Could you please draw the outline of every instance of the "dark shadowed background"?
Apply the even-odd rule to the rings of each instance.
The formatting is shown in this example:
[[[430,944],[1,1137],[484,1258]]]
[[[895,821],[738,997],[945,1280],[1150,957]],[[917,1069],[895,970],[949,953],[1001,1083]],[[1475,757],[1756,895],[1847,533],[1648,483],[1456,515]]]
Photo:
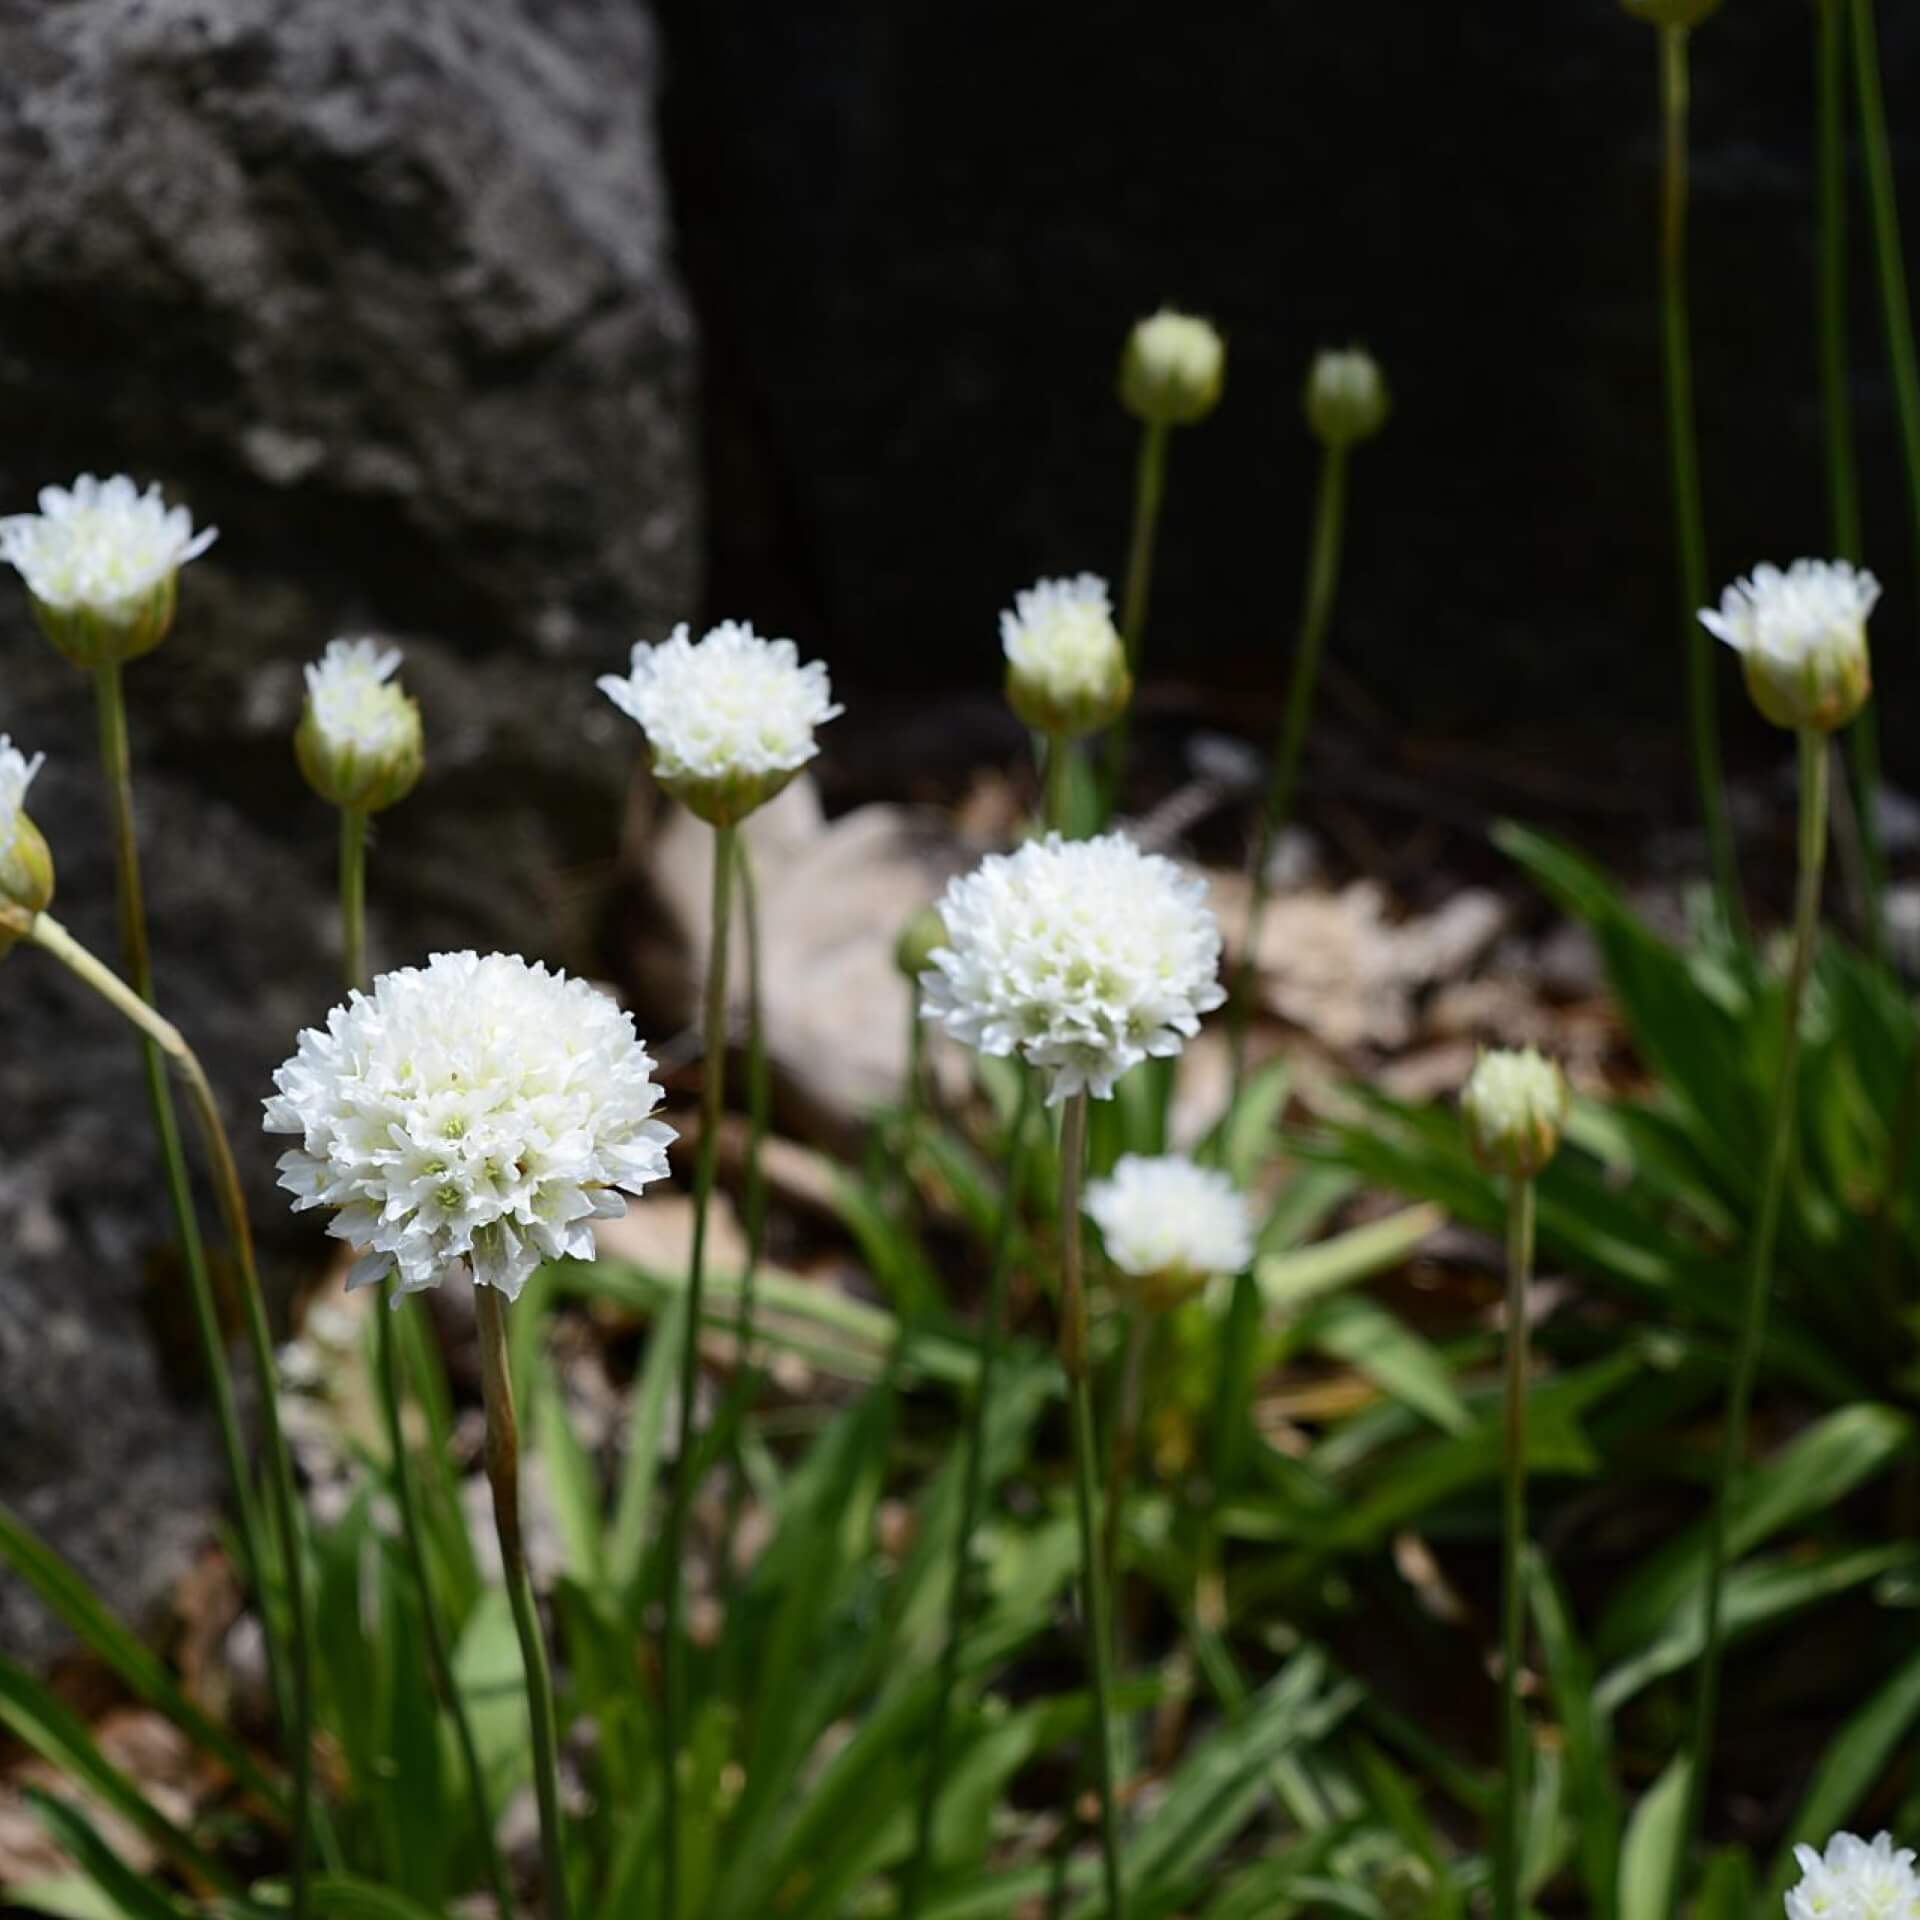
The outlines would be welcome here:
[[[820,768],[828,798],[955,790],[971,765],[1020,747],[997,705],[996,609],[1038,573],[1121,567],[1135,437],[1111,390],[1128,323],[1166,299],[1211,316],[1229,338],[1227,398],[1214,420],[1176,437],[1150,637],[1141,800],[1170,775],[1194,722],[1268,736],[1285,679],[1315,461],[1297,397],[1313,349],[1359,340],[1382,360],[1397,401],[1388,433],[1359,453],[1327,721],[1306,792],[1455,820],[1510,807],[1625,845],[1689,823],[1654,300],[1655,41],[1610,0],[1447,7],[1375,0],[1228,7],[935,5],[886,0],[0,0],[0,512],[84,468],[155,478],[223,533],[185,580],[178,632],[130,678],[161,991],[228,1089],[282,1277],[312,1268],[314,1240],[289,1232],[247,1112],[296,1028],[332,998],[331,824],[292,769],[300,665],[340,630],[400,637],[430,730],[428,781],[382,832],[374,958],[411,960],[435,944],[512,945],[596,970],[633,741],[590,682],[677,619],[743,614],[828,659],[848,708]],[[151,1600],[198,1537],[216,1473],[168,1256],[131,1046],[30,954],[0,969],[0,1486],[129,1607]],[[1827,547],[1812,328],[1810,8],[1799,0],[1735,0],[1695,38],[1694,319],[1713,575]],[[35,796],[75,931],[112,950],[109,874],[85,686],[37,640],[11,584],[0,590],[0,728],[52,759]],[[1914,562],[1856,178],[1853,380],[1870,552],[1890,591],[1875,626],[1889,766],[1914,780]],[[1920,208],[1920,15],[1883,8],[1884,62],[1908,214]],[[1763,784],[1784,744],[1749,722],[1729,668],[1724,711],[1735,765]]]

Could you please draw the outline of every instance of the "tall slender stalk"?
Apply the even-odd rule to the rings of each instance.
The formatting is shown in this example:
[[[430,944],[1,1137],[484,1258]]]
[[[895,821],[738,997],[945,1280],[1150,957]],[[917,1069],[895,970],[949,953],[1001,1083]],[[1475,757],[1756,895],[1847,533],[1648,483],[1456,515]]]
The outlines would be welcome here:
[[[503,1299],[497,1289],[479,1284],[474,1288],[486,1419],[486,1462],[506,1585],[522,1654],[530,1721],[534,1778],[541,1836],[545,1920],[568,1920],[571,1909],[566,1875],[558,1787],[558,1743],[553,1692],[537,1604],[527,1565],[519,1517],[519,1445]]]
[[[1857,563],[1864,557],[1849,384],[1845,163],[1846,77],[1843,40],[1845,0],[1815,0],[1818,193],[1818,281],[1817,320],[1831,532],[1835,556]],[[1878,822],[1879,755],[1876,707],[1868,701],[1848,730],[1854,833],[1857,837],[1863,910],[1870,946],[1878,962],[1886,961],[1884,898],[1888,870]]]
[[[1069,1392],[1073,1444],[1076,1506],[1081,1547],[1087,1653],[1092,1702],[1107,1920],[1125,1920],[1117,1821],[1113,1718],[1112,1631],[1109,1588],[1102,1556],[1102,1534],[1097,1513],[1100,1457],[1092,1407],[1089,1357],[1089,1320],[1084,1281],[1081,1190],[1086,1152],[1088,1097],[1084,1090],[1069,1099],[1062,1122],[1059,1229],[1062,1253],[1060,1352]]]
[[[1501,1843],[1495,1851],[1497,1920],[1521,1920],[1523,1851],[1528,1767],[1527,1736],[1520,1687],[1524,1652],[1526,1497],[1526,1426],[1529,1337],[1527,1299],[1534,1249],[1534,1182],[1529,1178],[1514,1178],[1509,1185],[1505,1331],[1504,1408],[1502,1668],[1504,1783]]]
[[[1243,1085],[1251,998],[1257,974],[1259,939],[1270,889],[1269,872],[1275,839],[1291,817],[1300,764],[1312,712],[1325,636],[1336,599],[1343,537],[1347,446],[1332,440],[1323,447],[1298,639],[1271,784],[1257,829],[1249,872],[1249,905],[1243,952],[1231,985],[1228,1013],[1231,1061],[1231,1103],[1237,1103]]]
[[[1109,1439],[1102,1546],[1102,1554],[1109,1580],[1117,1585],[1119,1574],[1119,1537],[1122,1523],[1125,1490],[1136,1458],[1144,1372],[1152,1323],[1148,1308],[1137,1300],[1129,1306],[1114,1414],[1113,1431]],[[1116,1645],[1120,1625],[1116,1618]]]
[[[502,1920],[512,1920],[512,1889],[498,1847],[484,1773],[468,1710],[455,1682],[449,1639],[432,1582],[405,1433],[403,1388],[393,1327],[395,1314],[410,1310],[406,1298],[397,1292],[376,1311],[379,1392],[389,1441],[390,1474],[409,1571],[418,1596],[430,1681],[452,1718],[487,1874]],[[340,809],[339,870],[344,982],[350,990],[368,985],[365,952],[365,892],[367,815],[352,809]]]
[[[309,1854],[314,1824],[312,1804],[312,1665],[304,1564],[292,1463],[279,1417],[274,1354],[237,1165],[209,1083],[199,1061],[177,1029],[156,1012],[147,1000],[82,947],[51,914],[42,912],[22,930],[137,1027],[156,1055],[170,1058],[183,1079],[200,1125],[216,1199],[241,1278],[242,1302],[252,1360],[259,1378],[262,1423],[267,1453],[267,1483],[285,1587],[291,1659],[289,1731],[292,1784],[292,1914],[300,1920],[308,1913]]]
[[[1693,392],[1686,259],[1688,188],[1688,28],[1664,24],[1657,29],[1663,149],[1663,184],[1659,250],[1667,423],[1683,634],[1688,651],[1689,700],[1694,768],[1718,908],[1723,925],[1734,930],[1744,925],[1736,856],[1721,767],[1712,641],[1695,616],[1707,602],[1708,582]]]
[[[1049,830],[1068,836],[1069,771],[1072,743],[1066,735],[1054,734],[1045,737],[1044,798],[1045,825]]]
[[[756,881],[748,845],[743,837],[735,843],[748,982],[748,1097],[749,1125],[745,1174],[746,1257],[736,1308],[734,1408],[742,1420],[756,1390],[758,1375],[752,1363],[758,1269],[764,1248],[767,1202],[763,1157],[771,1105],[771,1072],[763,1018],[762,957]],[[745,1456],[736,1449],[724,1528],[721,1559],[723,1575],[730,1575],[737,1528],[746,1490]]]
[[[702,1124],[696,1171],[693,1230],[681,1364],[676,1457],[666,1529],[661,1552],[666,1588],[663,1655],[662,1778],[664,1821],[662,1913],[670,1920],[679,1916],[679,1762],[686,1722],[686,1666],[683,1642],[684,1544],[692,1494],[694,1405],[698,1387],[707,1229],[722,1114],[727,1046],[726,1001],[729,926],[736,828],[714,828],[709,958],[705,997]]]
[[[1750,1249],[1747,1284],[1735,1350],[1708,1534],[1703,1649],[1697,1672],[1689,1738],[1690,1765],[1686,1816],[1674,1851],[1668,1908],[1676,1906],[1688,1846],[1700,1834],[1718,1695],[1724,1623],[1723,1608],[1731,1510],[1746,1449],[1749,1412],[1766,1321],[1780,1217],[1791,1157],[1802,1008],[1817,940],[1827,821],[1830,758],[1825,734],[1805,728],[1798,735],[1800,788],[1797,891],[1780,1056],[1768,1119],[1761,1199]]]
[[[915,1847],[903,1885],[900,1909],[901,1920],[914,1920],[921,1906],[932,1857],[932,1833],[944,1771],[945,1749],[971,1595],[971,1551],[985,1485],[986,1448],[991,1405],[1004,1324],[1012,1243],[1024,1171],[1033,1075],[1023,1072],[1012,1125],[1002,1198],[990,1257],[987,1296],[980,1336],[980,1370],[969,1422],[949,1586],[946,1631],[927,1746],[926,1769],[917,1811]]]
[[[1854,72],[1876,266],[1916,548],[1920,551],[1920,379],[1908,293],[1893,165],[1880,77],[1873,0],[1849,0]]]
[[[217,1302],[208,1269],[172,1097],[161,1053],[149,1036],[139,1036],[144,1078],[162,1160],[164,1179],[189,1280],[189,1294],[234,1500],[245,1575],[261,1594],[266,1611],[258,1510]],[[142,999],[151,1002],[153,989],[133,807],[129,742],[121,670],[117,663],[98,669],[95,680],[100,754],[108,795],[114,848],[120,945],[125,976]],[[265,1634],[270,1685],[290,1732],[290,1702],[274,1633]]]
[[[1129,671],[1137,684],[1144,658],[1144,642],[1159,517],[1164,496],[1169,427],[1163,422],[1143,423],[1136,468],[1135,497],[1120,623]],[[1122,802],[1130,735],[1131,701],[1108,733],[1104,787],[1104,814],[1110,818]]]

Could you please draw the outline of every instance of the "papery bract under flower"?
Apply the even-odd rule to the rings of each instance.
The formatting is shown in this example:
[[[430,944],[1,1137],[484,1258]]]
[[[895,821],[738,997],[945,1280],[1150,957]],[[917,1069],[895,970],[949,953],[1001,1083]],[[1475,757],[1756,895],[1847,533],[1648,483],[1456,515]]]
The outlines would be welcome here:
[[[205,551],[217,537],[215,528],[195,532],[187,509],[167,506],[156,484],[141,491],[127,475],[116,475],[104,481],[83,473],[69,489],[50,485],[39,492],[37,513],[0,517],[0,558],[16,568],[26,584],[38,622],[53,646],[77,665],[90,669],[136,657],[161,644],[173,621],[179,568]]]
[[[655,776],[663,787],[711,825],[731,827],[772,797],[818,752],[815,729],[844,711],[832,701],[828,670],[819,662],[802,664],[792,640],[758,637],[749,623],[726,621],[694,644],[684,623],[663,644],[634,646],[627,676],[601,676],[597,686],[641,727],[648,741]]]
[[[1006,690],[1009,703],[1025,725],[1053,737],[1074,737],[1108,726],[1124,709],[1132,691],[1124,644],[1114,624],[1106,581],[1091,573],[1043,580],[1016,595],[1014,607],[1000,615],[1001,641],[1007,662]]]
[[[265,1130],[301,1136],[278,1166],[296,1208],[335,1208],[329,1230],[359,1254],[348,1285],[372,1284],[392,1273],[406,1292],[466,1273],[512,1298],[544,1258],[593,1258],[592,1220],[624,1212],[624,1199],[665,1174],[671,1129],[651,1117],[662,1096],[630,1017],[588,984],[511,955],[436,954],[425,968],[389,972],[300,1036],[297,1051],[275,1074],[276,1096],[266,1101]]]
[[[1850,722],[1871,692],[1871,670],[1865,624],[1880,595],[1876,576],[1842,561],[1828,562],[1802,558],[1785,570],[1763,563],[1724,591],[1719,609],[1701,609],[1700,623],[1739,654],[1749,691],[1761,713],[1777,726],[1831,731]]]
[[[297,758],[308,783],[332,805],[365,813],[378,812],[403,798],[417,784],[423,765],[422,729],[418,705],[392,680],[402,661],[400,649],[365,638],[331,640],[320,660],[305,667],[307,695],[295,741]]]
[[[1224,1171],[1203,1167],[1183,1155],[1144,1156],[1130,1153],[1121,1155],[1110,1175],[1089,1184],[1083,1209],[1098,1226],[1110,1262],[1139,1284],[1148,1306],[1169,1306],[1199,1290],[1212,1278],[1237,1274],[1250,1264],[1254,1251],[1252,1224],[1245,1199]]]
[[[949,885],[938,906],[949,937],[922,978],[924,1009],[956,1038],[992,1056],[1018,1053],[1048,1075],[1050,1105],[1082,1092],[1106,1099],[1119,1075],[1146,1057],[1172,1057],[1225,996],[1217,980],[1221,940],[1201,880],[1117,833],[1074,843],[1054,833],[1006,855],[993,855]]]
[[[1803,1843],[1793,1850],[1803,1878],[1785,1897],[1786,1920],[1920,1920],[1920,1875],[1916,1875],[1914,1851],[1895,1848],[1890,1836],[1883,1831],[1870,1843],[1843,1831],[1832,1837],[1823,1853]]]

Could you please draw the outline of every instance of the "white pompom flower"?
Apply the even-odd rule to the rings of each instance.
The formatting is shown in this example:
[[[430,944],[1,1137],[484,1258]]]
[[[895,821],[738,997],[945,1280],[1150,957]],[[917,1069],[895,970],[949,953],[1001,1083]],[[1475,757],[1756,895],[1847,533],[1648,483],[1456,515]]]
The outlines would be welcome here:
[[[1803,1843],[1794,1850],[1803,1877],[1785,1896],[1786,1920],[1920,1920],[1920,1877],[1915,1870],[1915,1853],[1910,1849],[1895,1849],[1890,1836],[1883,1831],[1870,1843],[1844,1831],[1831,1837],[1824,1854]]]
[[[39,512],[0,518],[0,557],[21,573],[43,632],[58,651],[78,665],[91,669],[136,657],[159,645],[173,624],[179,568],[206,551],[216,539],[216,529],[195,530],[187,509],[167,506],[156,484],[140,490],[126,474],[103,480],[83,473],[70,488],[47,486],[38,495]]]
[[[985,861],[950,883],[937,907],[948,934],[921,980],[924,1012],[960,1041],[992,1056],[1020,1055],[1049,1076],[1048,1104],[1057,1104],[1083,1091],[1107,1099],[1119,1075],[1147,1057],[1173,1057],[1225,997],[1218,981],[1221,936],[1206,903],[1206,884],[1162,856],[1145,854],[1123,833],[1070,842],[1056,833]]]
[[[1007,664],[1006,693],[1010,705],[1024,724],[1053,738],[1076,737],[1108,726],[1124,709],[1132,691],[1124,644],[1114,622],[1107,582],[1090,572],[1071,577],[1043,579],[1015,596],[1014,606],[1000,615],[1000,631]]]
[[[1831,731],[1853,720],[1872,688],[1865,623],[1881,595],[1876,576],[1845,561],[1830,562],[1801,558],[1785,571],[1765,563],[1724,590],[1719,610],[1702,609],[1698,617],[1707,630],[1739,653],[1749,692],[1763,716],[1778,726]]]
[[[423,765],[423,734],[418,705],[393,681],[402,661],[401,649],[366,638],[335,638],[318,661],[305,667],[307,695],[295,741],[297,758],[310,785],[332,805],[362,813],[378,812],[403,798],[417,784]]]
[[[1089,1184],[1083,1209],[1099,1228],[1108,1258],[1119,1271],[1135,1282],[1146,1305],[1168,1307],[1199,1292],[1211,1279],[1240,1273],[1255,1255],[1252,1223],[1245,1199],[1225,1172],[1203,1167],[1184,1155],[1143,1156],[1123,1153],[1109,1176]]]
[[[54,887],[51,859],[46,843],[25,810],[27,791],[44,762],[44,755],[25,756],[6,735],[0,733],[0,900],[29,914],[38,914],[51,903]],[[0,955],[11,949],[19,935],[0,927]]]
[[[295,1054],[275,1074],[276,1095],[265,1103],[265,1130],[301,1138],[280,1160],[280,1184],[294,1195],[294,1209],[334,1208],[328,1231],[357,1251],[348,1287],[370,1285],[392,1274],[403,1293],[466,1275],[513,1298],[545,1258],[593,1258],[592,1220],[622,1214],[624,1199],[665,1174],[672,1129],[651,1118],[663,1095],[629,1016],[591,986],[513,955],[436,954],[425,967],[390,972],[331,1012],[324,1028],[302,1032]]]
[[[844,711],[832,701],[828,671],[822,662],[801,663],[793,641],[757,636],[748,622],[725,621],[694,644],[684,623],[661,645],[641,643],[633,647],[629,674],[602,676],[597,686],[645,732],[657,780],[699,817],[716,827],[733,826],[784,787],[817,752],[816,729]]]

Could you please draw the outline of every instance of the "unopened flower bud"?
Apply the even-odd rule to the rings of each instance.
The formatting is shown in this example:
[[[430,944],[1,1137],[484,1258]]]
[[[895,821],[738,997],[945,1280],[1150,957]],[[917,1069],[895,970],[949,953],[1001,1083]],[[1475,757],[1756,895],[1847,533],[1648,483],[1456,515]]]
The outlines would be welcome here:
[[[217,537],[214,528],[195,533],[186,508],[167,508],[156,485],[141,493],[125,474],[103,481],[85,473],[68,489],[49,485],[39,493],[39,512],[0,518],[0,559],[16,568],[27,586],[36,620],[53,647],[77,666],[90,671],[142,655],[163,642],[175,616],[178,568],[205,551]]]
[[[1205,418],[1216,406],[1223,390],[1225,349],[1221,336],[1208,321],[1166,307],[1134,325],[1124,351],[1119,376],[1119,394],[1126,408],[1145,423],[1164,426],[1193,424]]]
[[[908,981],[917,985],[921,975],[931,967],[933,953],[947,944],[947,928],[937,909],[929,905],[914,915],[905,925],[898,937],[894,952],[895,964]]]
[[[1494,1050],[1481,1055],[1461,1094],[1461,1110],[1471,1153],[1484,1171],[1529,1180],[1542,1171],[1556,1153],[1571,1098],[1561,1067],[1531,1047],[1518,1050]]]
[[[844,711],[832,701],[827,669],[819,661],[802,665],[792,640],[759,637],[750,623],[725,621],[694,644],[684,623],[662,645],[636,644],[627,676],[602,675],[596,685],[644,730],[658,783],[707,825],[733,827],[782,790],[817,753],[816,728]]]
[[[1324,350],[1317,354],[1311,368],[1304,396],[1305,415],[1313,432],[1326,445],[1343,447],[1374,436],[1384,424],[1391,408],[1386,384],[1376,361],[1361,348]]]
[[[307,781],[324,800],[344,810],[365,814],[381,811],[405,797],[417,783],[423,767],[422,725],[417,703],[391,681],[402,660],[401,650],[366,639],[330,641],[320,661],[306,666],[307,697],[295,739],[296,756]]]
[[[1658,27],[1691,28],[1698,25],[1719,8],[1720,0],[1621,0],[1627,13]]]
[[[1701,624],[1740,654],[1748,690],[1763,716],[1780,727],[1829,732],[1849,724],[1865,703],[1872,685],[1865,623],[1881,592],[1876,577],[1843,561],[1824,562],[1801,558],[1785,572],[1763,564],[1725,590],[1719,610],[1701,609]]]
[[[1016,595],[1014,608],[1000,615],[1002,643],[1007,662],[1006,695],[1010,706],[1025,725],[1053,739],[1078,737],[1107,727],[1124,711],[1133,689],[1123,641],[1115,625],[1106,581],[1085,572],[1072,578],[1044,579]]]
[[[24,810],[26,792],[45,757],[37,754],[30,760],[15,748],[8,737],[0,734],[0,900],[32,917],[51,905],[55,886],[52,860],[44,838]],[[0,924],[0,957],[12,948],[20,935]]]

